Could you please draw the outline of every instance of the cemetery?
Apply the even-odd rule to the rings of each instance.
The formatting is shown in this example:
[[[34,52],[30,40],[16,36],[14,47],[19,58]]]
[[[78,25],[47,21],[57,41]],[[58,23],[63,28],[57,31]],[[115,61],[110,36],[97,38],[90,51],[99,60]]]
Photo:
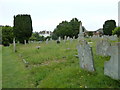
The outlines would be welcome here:
[[[81,32],[78,39],[74,39],[65,36],[65,40],[64,40],[59,37],[58,39],[59,43],[56,42],[58,41],[52,40],[48,40],[48,38],[45,42],[39,43],[35,42],[31,42],[28,44],[22,44],[16,43],[13,41],[14,43],[8,47],[3,47],[3,64],[7,64],[8,63],[12,64],[12,67],[10,67],[2,66],[3,70],[3,87],[8,87],[8,88],[12,86],[14,88],[22,87],[39,88],[120,88],[120,46],[119,39],[117,40],[109,39],[108,36],[92,38],[87,38],[83,37],[82,32]],[[12,75],[12,78],[9,78],[9,75]],[[7,58],[11,58],[8,62]],[[77,54],[78,58],[74,56]],[[14,71],[8,71],[12,69]],[[14,79],[14,81],[10,81]],[[14,68],[17,67],[19,68]],[[11,74],[6,74],[9,73]]]

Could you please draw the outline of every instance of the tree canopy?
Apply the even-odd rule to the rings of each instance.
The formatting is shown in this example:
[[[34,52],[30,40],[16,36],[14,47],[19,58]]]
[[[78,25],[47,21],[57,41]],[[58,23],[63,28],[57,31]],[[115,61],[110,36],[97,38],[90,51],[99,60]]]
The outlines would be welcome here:
[[[2,44],[5,46],[9,46],[9,44],[13,42],[13,27],[9,26],[2,26]]]
[[[58,26],[54,29],[52,37],[53,39],[57,39],[59,37],[64,38],[64,36],[68,36],[71,37],[75,36],[77,39],[79,32],[79,27],[81,20],[80,22],[77,18],[73,18],[70,22],[66,21],[62,21],[62,22],[58,24],[60,25],[56,25]]]
[[[19,43],[24,43],[24,40],[28,41],[32,34],[33,29],[32,26],[32,21],[31,16],[26,14],[27,15],[20,15],[14,16],[14,26],[13,31],[15,38],[19,41],[21,42]]]
[[[103,25],[103,31],[105,35],[112,35],[112,30],[114,30],[116,26],[116,24],[115,20],[109,20],[105,21],[105,23]]]

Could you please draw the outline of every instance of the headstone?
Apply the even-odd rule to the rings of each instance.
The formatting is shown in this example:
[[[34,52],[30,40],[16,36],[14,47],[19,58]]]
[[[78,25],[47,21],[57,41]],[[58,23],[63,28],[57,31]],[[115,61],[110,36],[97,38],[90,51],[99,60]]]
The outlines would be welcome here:
[[[70,40],[70,37],[68,35],[67,40]]]
[[[53,41],[51,37],[50,40],[51,41]]]
[[[24,40],[24,44],[26,45],[26,40]]]
[[[73,40],[75,40],[75,36],[73,36]]]
[[[58,41],[61,41],[61,37],[60,38],[59,36]]]
[[[96,51],[97,55],[106,56],[108,56],[107,49],[108,51],[108,48],[112,45],[106,40],[101,40],[103,41],[98,41],[96,45]]]
[[[16,48],[15,37],[13,40],[13,51],[16,52]]]
[[[113,41],[114,41],[118,40],[117,35],[111,35],[113,36],[109,36],[109,39]]]
[[[70,37],[70,43],[74,42],[73,41],[72,37],[71,39]]]
[[[68,37],[64,36],[64,40],[67,40],[67,38]]]
[[[92,47],[90,47],[90,46],[87,42],[83,40],[83,42],[82,40],[79,44],[81,45],[78,45],[77,49],[78,47],[78,54],[80,61],[80,67],[87,70],[91,72],[95,71],[94,65],[94,61],[93,56]]]
[[[112,78],[118,80],[120,80],[120,42],[118,43],[116,43],[116,45],[110,47],[109,50],[110,51],[109,55],[111,56],[110,60],[105,62],[104,65],[104,74],[111,77]]]
[[[46,39],[46,44],[48,44],[48,39]]]
[[[29,39],[28,43],[30,44],[31,42]]]

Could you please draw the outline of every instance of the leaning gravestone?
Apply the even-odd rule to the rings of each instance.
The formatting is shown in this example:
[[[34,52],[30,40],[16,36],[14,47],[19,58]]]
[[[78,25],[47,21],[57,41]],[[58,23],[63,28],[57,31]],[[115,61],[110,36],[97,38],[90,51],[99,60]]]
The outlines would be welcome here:
[[[99,55],[104,56],[108,56],[107,52],[108,48],[112,45],[106,40],[102,40],[102,41],[97,42],[96,49],[96,53]]]
[[[80,67],[87,70],[91,72],[95,71],[94,64],[93,56],[92,49],[87,42],[83,40],[82,42],[81,40],[79,44],[81,45],[78,45],[77,49],[78,47],[78,54],[80,61]]]
[[[115,46],[111,46],[109,49],[110,53],[108,54],[111,56],[110,61],[106,61],[104,65],[104,74],[111,77],[112,78],[118,80],[120,80],[120,41],[118,44],[117,42]]]

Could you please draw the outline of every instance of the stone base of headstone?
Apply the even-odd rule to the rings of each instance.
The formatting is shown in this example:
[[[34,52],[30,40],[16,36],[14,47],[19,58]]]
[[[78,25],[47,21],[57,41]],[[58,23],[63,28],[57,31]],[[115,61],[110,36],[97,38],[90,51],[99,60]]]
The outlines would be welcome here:
[[[110,61],[106,61],[104,65],[104,74],[114,79],[119,80],[120,80],[120,42],[118,43],[114,46],[111,46],[109,49],[110,53],[108,54],[111,56]]]

